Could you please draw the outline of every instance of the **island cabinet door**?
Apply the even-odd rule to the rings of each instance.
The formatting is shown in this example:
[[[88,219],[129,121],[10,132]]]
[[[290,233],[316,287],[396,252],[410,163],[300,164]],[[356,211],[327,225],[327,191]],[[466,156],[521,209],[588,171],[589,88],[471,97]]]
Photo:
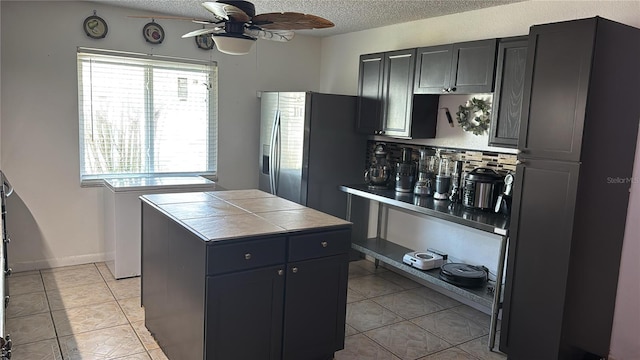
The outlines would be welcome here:
[[[348,269],[348,253],[328,257],[290,263],[287,266],[287,280],[285,294],[286,307],[284,317],[283,360],[289,360],[321,360],[332,359],[334,352],[344,348],[347,279]]]
[[[259,359],[272,360],[281,359],[281,352],[284,284],[285,280],[284,271],[284,265],[208,277],[206,283],[206,299],[205,360],[254,360]]]

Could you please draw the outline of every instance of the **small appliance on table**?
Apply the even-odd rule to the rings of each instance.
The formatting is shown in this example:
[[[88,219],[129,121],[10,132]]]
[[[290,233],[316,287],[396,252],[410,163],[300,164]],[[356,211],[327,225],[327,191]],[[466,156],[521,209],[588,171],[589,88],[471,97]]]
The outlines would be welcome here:
[[[487,270],[484,267],[471,265],[462,263],[448,263],[441,266],[440,274],[440,278],[452,284],[463,287],[473,288],[482,286],[487,282],[488,276]]]
[[[477,168],[467,174],[465,181],[463,200],[464,207],[490,211],[494,211],[499,194],[503,191],[504,181],[504,177],[494,170],[489,168]]]
[[[401,162],[398,162],[396,166],[396,178],[395,191],[399,192],[408,193],[412,192],[414,184],[415,176],[415,165],[411,158],[412,153],[412,149],[407,147],[402,148]]]
[[[438,173],[435,178],[435,190],[434,199],[439,200],[447,200],[449,196],[449,192],[451,184],[450,162],[448,157],[441,157],[439,165]]]
[[[422,148],[419,150],[420,154],[418,169],[418,177],[414,189],[414,194],[421,196],[432,196],[435,178],[435,167],[436,159],[434,149]]]
[[[384,143],[380,143],[376,145],[374,152],[375,161],[371,165],[364,173],[364,179],[369,189],[376,190],[385,190],[389,188],[390,181],[392,180],[392,175],[393,171],[392,167],[388,165],[387,158],[388,153]]]
[[[416,251],[407,253],[403,257],[403,262],[408,265],[409,265],[418,269],[425,270],[433,269],[441,266],[444,262],[444,257],[440,254],[435,253],[435,252],[428,251],[424,252],[420,252]]]

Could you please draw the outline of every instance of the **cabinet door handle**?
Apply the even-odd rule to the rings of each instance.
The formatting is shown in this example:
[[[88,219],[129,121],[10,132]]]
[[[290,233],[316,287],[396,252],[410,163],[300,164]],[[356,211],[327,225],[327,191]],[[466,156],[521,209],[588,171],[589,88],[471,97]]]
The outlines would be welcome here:
[[[285,273],[284,272],[282,269],[279,269],[277,272],[278,275],[281,276]]]
[[[456,90],[456,88],[454,87],[450,88],[448,88],[448,92],[455,92]]]
[[[246,253],[244,256],[245,260],[250,260],[252,256],[251,253]]]
[[[380,130],[379,133],[380,135],[384,135],[385,133],[385,131],[384,130]]]
[[[325,248],[329,245],[328,244],[326,241],[322,241],[321,244],[322,247]]]
[[[292,270],[293,273],[297,273],[298,272],[298,268],[297,267],[293,267]]]
[[[443,88],[441,91],[443,92],[441,93],[447,93],[448,91],[448,89],[447,88]]]

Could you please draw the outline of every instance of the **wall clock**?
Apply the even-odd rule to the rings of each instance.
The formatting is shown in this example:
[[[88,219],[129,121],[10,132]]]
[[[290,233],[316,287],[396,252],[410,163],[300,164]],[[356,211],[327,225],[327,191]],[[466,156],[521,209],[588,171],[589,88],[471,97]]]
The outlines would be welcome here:
[[[209,50],[213,49],[215,45],[213,40],[211,34],[204,34],[195,37],[195,41],[199,49]]]
[[[104,19],[96,15],[96,13],[94,10],[94,15],[88,17],[84,20],[83,27],[86,35],[94,39],[100,39],[105,37],[108,31],[108,27]]]
[[[146,41],[153,44],[159,44],[163,41],[165,36],[163,28],[158,24],[152,21],[152,22],[146,24],[143,28],[143,35]]]

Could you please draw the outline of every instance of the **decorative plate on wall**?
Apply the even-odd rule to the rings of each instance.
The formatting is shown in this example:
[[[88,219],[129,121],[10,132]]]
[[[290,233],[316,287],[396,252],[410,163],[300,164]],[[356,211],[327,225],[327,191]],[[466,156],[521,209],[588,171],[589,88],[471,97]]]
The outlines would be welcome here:
[[[105,37],[108,31],[108,27],[104,19],[96,15],[96,13],[94,10],[94,15],[88,17],[84,20],[83,27],[86,34],[88,36],[95,39],[100,39]]]
[[[215,45],[211,34],[204,34],[195,37],[195,41],[199,49],[209,50],[213,49]]]
[[[152,21],[152,22],[146,24],[143,28],[143,35],[146,41],[153,44],[159,44],[163,41],[165,36],[163,28],[158,24]]]

